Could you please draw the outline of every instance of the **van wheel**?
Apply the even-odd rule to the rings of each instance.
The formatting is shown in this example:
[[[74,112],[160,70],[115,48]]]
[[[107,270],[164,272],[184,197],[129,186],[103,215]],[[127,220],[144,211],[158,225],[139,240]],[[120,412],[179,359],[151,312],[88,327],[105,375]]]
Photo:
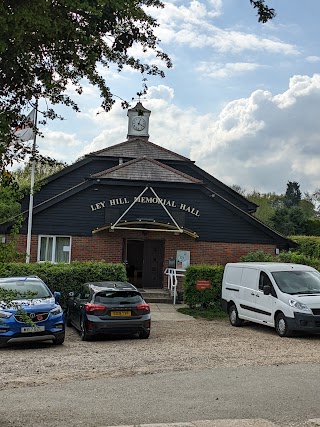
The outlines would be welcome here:
[[[277,334],[281,337],[287,337],[292,336],[292,331],[289,329],[287,321],[285,316],[281,313],[280,313],[276,316],[275,323],[275,327]]]
[[[241,326],[243,321],[239,318],[237,309],[235,305],[234,304],[230,306],[228,311],[229,317],[230,322],[232,326],[238,327]]]

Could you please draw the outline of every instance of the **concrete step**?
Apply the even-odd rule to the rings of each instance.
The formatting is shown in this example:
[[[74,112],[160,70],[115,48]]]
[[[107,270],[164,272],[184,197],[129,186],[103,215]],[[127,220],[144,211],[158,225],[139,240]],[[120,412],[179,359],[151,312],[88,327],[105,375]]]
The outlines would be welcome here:
[[[173,300],[173,299],[169,290],[165,289],[147,289],[143,288],[145,289],[139,289],[142,294],[144,298],[147,303],[157,303],[172,304]]]

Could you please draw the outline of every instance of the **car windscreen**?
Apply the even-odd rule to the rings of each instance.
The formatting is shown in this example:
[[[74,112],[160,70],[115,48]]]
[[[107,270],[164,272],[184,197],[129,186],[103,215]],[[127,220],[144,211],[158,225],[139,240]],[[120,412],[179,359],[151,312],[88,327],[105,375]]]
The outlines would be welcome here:
[[[134,291],[105,291],[97,293],[96,293],[94,297],[94,303],[111,304],[132,304],[141,303],[143,300],[141,296],[138,292]]]
[[[281,291],[285,293],[292,294],[309,294],[320,293],[320,273],[315,271],[278,271],[276,272],[272,272],[272,275],[278,286]]]
[[[53,296],[50,292],[42,282],[29,280],[28,281],[22,280],[18,280],[16,281],[0,281],[0,288],[9,291],[13,291],[17,297],[32,298],[49,298]]]

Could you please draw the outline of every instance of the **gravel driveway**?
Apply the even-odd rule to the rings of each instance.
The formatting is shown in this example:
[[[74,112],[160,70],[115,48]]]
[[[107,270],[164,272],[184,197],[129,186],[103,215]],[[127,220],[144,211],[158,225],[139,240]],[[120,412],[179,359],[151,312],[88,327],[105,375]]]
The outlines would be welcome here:
[[[263,365],[273,365],[316,362],[320,363],[320,336],[308,336],[292,338],[279,338],[273,329],[249,323],[239,328],[231,327],[227,320],[217,321],[195,320],[190,317],[191,321],[178,321],[162,320],[153,322],[151,336],[147,341],[136,338],[102,339],[91,342],[81,342],[77,332],[72,328],[68,328],[65,344],[61,346],[53,346],[49,343],[30,343],[0,350],[1,362],[0,388],[35,386],[58,382],[64,382],[79,378],[88,379],[99,377],[119,377],[172,371],[191,370],[210,368]]]

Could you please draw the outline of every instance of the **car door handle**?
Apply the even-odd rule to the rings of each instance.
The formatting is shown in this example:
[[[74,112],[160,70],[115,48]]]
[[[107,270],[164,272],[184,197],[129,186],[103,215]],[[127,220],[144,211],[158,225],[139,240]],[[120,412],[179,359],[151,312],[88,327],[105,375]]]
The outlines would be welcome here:
[[[259,294],[255,294],[257,295],[255,296],[259,298],[261,296]]]

